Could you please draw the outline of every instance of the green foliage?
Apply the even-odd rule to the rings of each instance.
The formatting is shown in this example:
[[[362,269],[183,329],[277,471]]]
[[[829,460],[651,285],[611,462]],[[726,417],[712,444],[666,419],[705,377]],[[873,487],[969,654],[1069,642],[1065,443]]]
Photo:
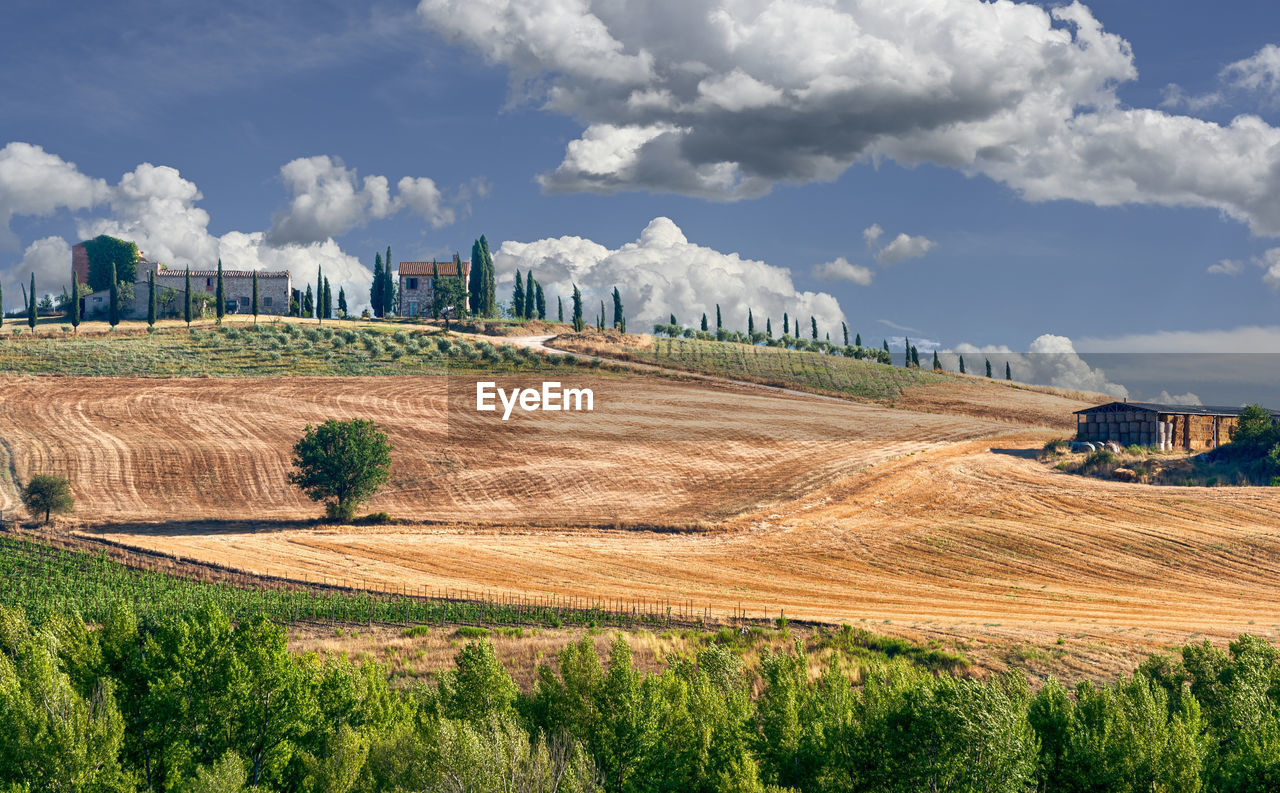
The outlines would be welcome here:
[[[107,290],[114,279],[131,284],[136,281],[137,262],[141,259],[137,244],[105,235],[101,235],[83,243],[87,252],[89,264],[88,273],[88,284],[93,292]],[[112,264],[117,268],[114,278],[111,273]]]
[[[48,474],[35,474],[22,491],[22,501],[27,510],[35,517],[43,517],[43,522],[48,523],[51,513],[69,513],[74,507],[74,499],[71,493],[69,483],[66,478]]]
[[[307,425],[304,435],[294,446],[293,464],[296,470],[290,474],[290,481],[304,491],[312,500],[326,502],[326,516],[334,520],[351,520],[358,505],[368,500],[389,480],[392,447],[385,433],[371,420],[355,419],[343,421],[330,419],[317,427]]]

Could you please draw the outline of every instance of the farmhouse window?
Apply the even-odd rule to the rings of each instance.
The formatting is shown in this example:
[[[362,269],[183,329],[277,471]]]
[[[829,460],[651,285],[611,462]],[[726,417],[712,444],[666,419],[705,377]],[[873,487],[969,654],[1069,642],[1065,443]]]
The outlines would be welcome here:
[[[407,278],[407,289],[412,290],[418,289],[418,278]],[[411,306],[415,304],[411,304]]]
[[[212,282],[212,278],[206,278],[206,287],[209,287],[213,285]]]
[[[417,301],[409,301],[408,306],[408,316],[418,316],[418,305],[419,305]]]
[[[241,296],[239,299],[239,305],[242,307],[248,307],[250,304],[250,298]]]
[[[267,296],[262,298],[262,304],[267,307],[272,306],[273,300],[271,296]]]

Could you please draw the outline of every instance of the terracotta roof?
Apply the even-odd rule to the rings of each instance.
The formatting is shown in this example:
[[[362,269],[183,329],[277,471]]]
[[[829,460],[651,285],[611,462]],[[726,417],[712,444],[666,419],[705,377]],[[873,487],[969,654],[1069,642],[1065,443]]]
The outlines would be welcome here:
[[[429,261],[425,262],[399,262],[399,276],[431,276],[433,272],[433,266],[438,268],[439,275],[446,276],[457,276],[458,272],[455,263],[451,260],[440,262]],[[461,276],[469,276],[470,262],[465,260],[461,262],[462,271]]]

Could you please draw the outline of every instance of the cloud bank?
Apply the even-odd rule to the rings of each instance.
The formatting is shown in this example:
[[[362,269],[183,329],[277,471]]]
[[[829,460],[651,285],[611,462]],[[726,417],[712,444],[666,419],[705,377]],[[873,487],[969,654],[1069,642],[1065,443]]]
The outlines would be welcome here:
[[[793,317],[816,317],[821,333],[832,332],[834,339],[844,315],[836,299],[828,293],[797,290],[787,269],[691,243],[672,220],[660,216],[649,223],[636,240],[613,250],[583,237],[569,236],[526,242],[506,241],[494,255],[501,299],[508,300],[517,268],[526,275],[531,269],[548,294],[549,314],[555,311],[555,296],[564,296],[567,319],[574,283],[584,294],[584,314],[588,319],[598,313],[600,300],[607,299],[616,285],[621,291],[631,331],[647,331],[653,323],[666,322],[672,313],[684,325],[696,327],[705,311],[714,329],[716,303],[720,306],[726,328],[745,331],[748,308],[752,310],[758,329],[763,330],[766,317],[772,318],[776,335],[781,335],[780,319],[785,311]]]
[[[984,360],[991,360],[994,377],[1003,378],[1005,362],[1010,365],[1014,380],[1021,382],[1048,385],[1059,388],[1097,392],[1120,398],[1129,397],[1129,390],[1123,385],[1113,382],[1105,371],[1091,366],[1081,358],[1069,338],[1051,334],[1043,334],[1032,342],[1027,353],[1017,353],[1002,345],[979,346],[964,343],[939,354],[944,367],[953,370],[958,369],[958,357],[964,356],[968,374],[984,374]]]
[[[488,187],[482,180],[459,188],[452,203],[429,177],[401,177],[392,196],[387,177],[375,175],[358,180],[355,170],[328,156],[295,159],[281,168],[281,178],[292,196],[287,207],[276,214],[272,226],[264,231],[233,231],[217,236],[209,232],[210,216],[199,204],[203,197],[197,185],[173,167],[143,163],[123,175],[115,186],[81,173],[75,165],[28,143],[12,142],[0,150],[0,246],[18,243],[7,224],[14,215],[49,215],[61,210],[108,209],[108,213],[80,219],[75,225],[79,240],[106,234],[135,242],[145,255],[172,267],[213,268],[220,257],[227,269],[290,270],[297,286],[315,281],[317,267],[322,267],[334,290],[343,287],[353,308],[367,304],[371,270],[342,249],[333,238],[369,221],[410,210],[437,227],[453,222],[473,196],[484,196]],[[70,243],[58,236],[32,241],[19,262],[0,275],[10,310],[20,301],[20,288],[34,271],[39,293],[58,293],[69,283]]]
[[[420,0],[417,13],[428,28],[510,70],[513,97],[575,119],[584,126],[558,166],[539,177],[547,192],[654,190],[728,201],[761,196],[778,184],[835,180],[853,164],[888,157],[905,164],[931,163],[993,178],[1033,201],[1068,199],[1101,205],[1142,204],[1216,209],[1262,234],[1280,234],[1280,130],[1249,114],[1223,125],[1153,109],[1126,108],[1117,100],[1116,87],[1138,76],[1131,47],[1078,2],[1048,10],[1032,3],[917,0],[687,0],[649,4],[643,14],[612,0]],[[1241,76],[1264,88],[1266,77]]]

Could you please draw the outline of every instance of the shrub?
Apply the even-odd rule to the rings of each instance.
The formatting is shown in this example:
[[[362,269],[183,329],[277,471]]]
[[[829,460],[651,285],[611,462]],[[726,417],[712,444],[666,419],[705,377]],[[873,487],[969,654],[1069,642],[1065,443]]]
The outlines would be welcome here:
[[[1047,455],[1058,455],[1064,453],[1069,447],[1069,440],[1061,438],[1055,438],[1045,443],[1042,448],[1042,452]]]
[[[488,628],[476,626],[468,626],[464,625],[457,628],[455,632],[457,636],[464,638],[482,638],[490,636],[491,632]]]
[[[385,512],[377,512],[375,513],[370,513],[358,519],[355,523],[359,525],[385,525],[392,522],[391,516]]]

